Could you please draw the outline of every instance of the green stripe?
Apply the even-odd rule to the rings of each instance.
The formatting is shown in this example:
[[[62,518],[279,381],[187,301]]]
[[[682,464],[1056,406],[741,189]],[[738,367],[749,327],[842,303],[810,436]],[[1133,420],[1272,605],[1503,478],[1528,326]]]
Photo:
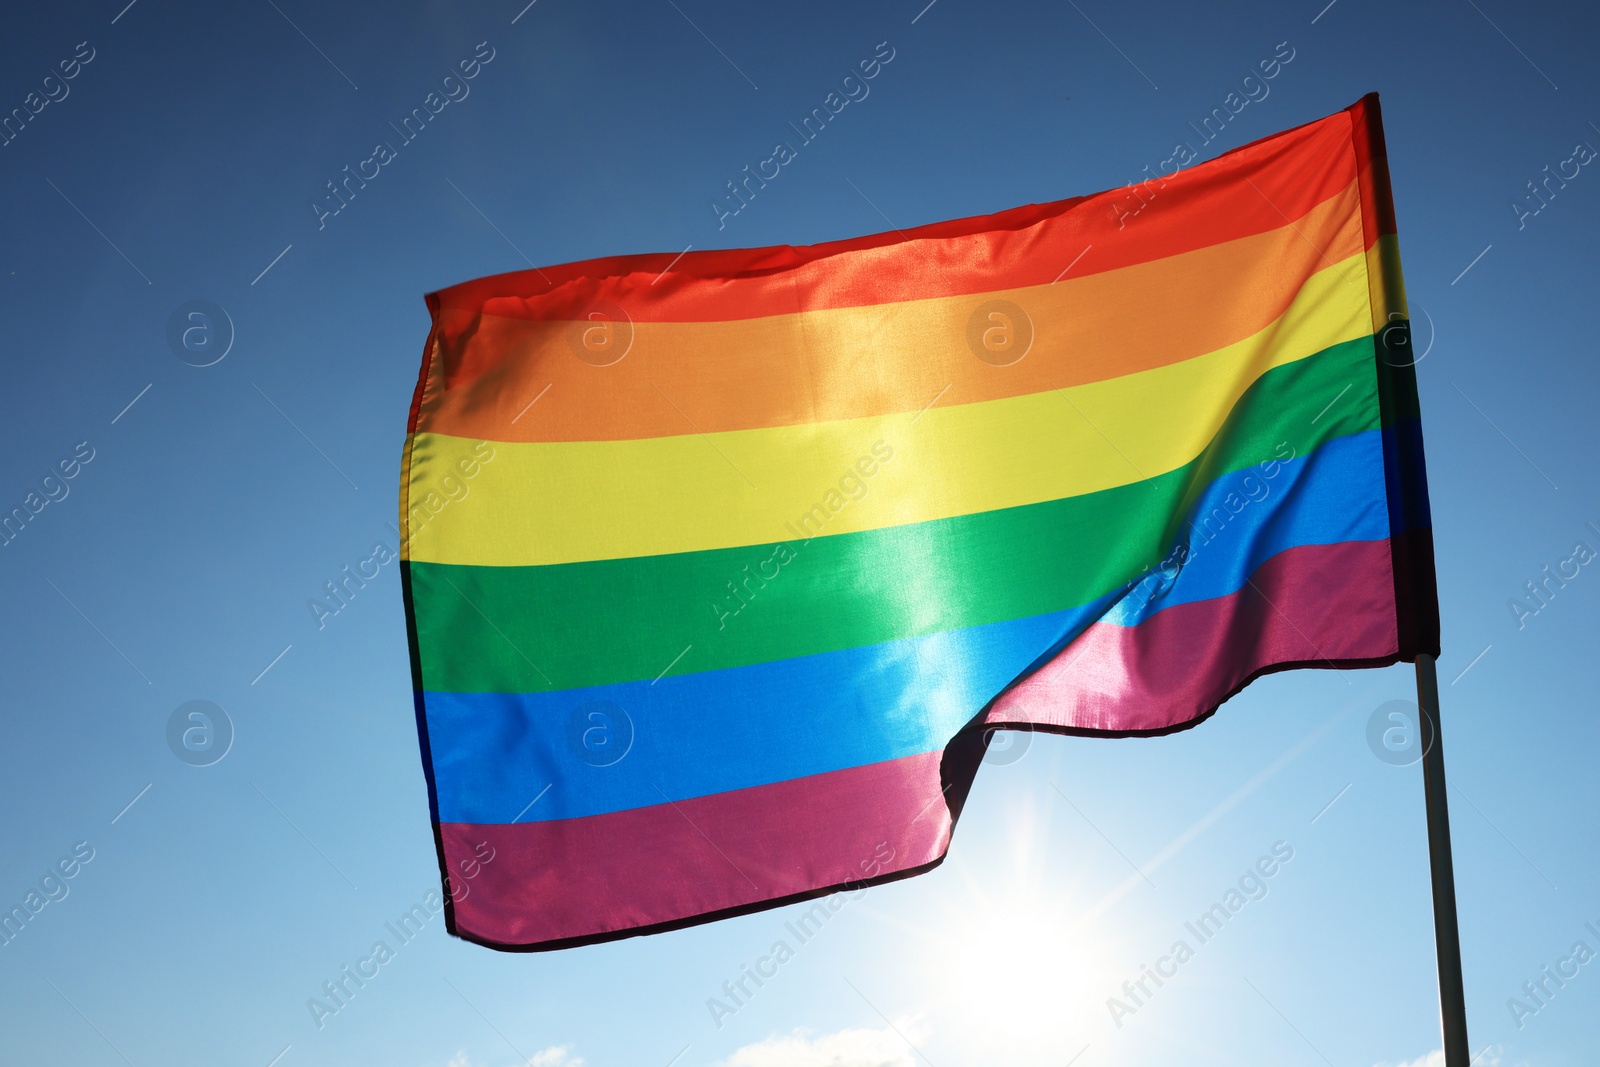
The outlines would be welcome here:
[[[1373,339],[1376,355],[1375,366],[1379,381],[1380,398],[1385,426],[1407,419],[1420,419],[1420,406],[1415,374],[1415,352],[1408,319],[1395,319]]]
[[[409,563],[424,687],[434,692],[534,692],[654,678],[668,669],[697,672],[813,654],[1050,612],[1086,603],[1126,583],[1166,556],[1190,503],[1217,478],[1278,457],[1307,454],[1324,441],[1381,426],[1372,337],[1363,337],[1267,372],[1247,390],[1212,443],[1199,457],[1177,470],[1113,489],[1044,503],[915,524],[773,544],[657,556],[526,567],[482,567],[429,563]],[[728,585],[743,582],[748,603],[741,607]]]

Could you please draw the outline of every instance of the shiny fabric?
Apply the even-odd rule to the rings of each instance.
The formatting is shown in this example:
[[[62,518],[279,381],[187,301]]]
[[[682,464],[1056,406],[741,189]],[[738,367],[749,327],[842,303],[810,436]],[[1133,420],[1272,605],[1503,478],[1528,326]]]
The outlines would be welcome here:
[[[1376,97],[1161,180],[1137,219],[1119,217],[1121,190],[827,245],[617,257],[480,279],[429,296],[433,322],[411,415],[402,475],[403,573],[421,745],[453,934],[507,950],[562,947],[687,924],[929,869],[943,857],[992,727],[1119,735],[1161,733],[1198,723],[1258,674],[1295,666],[1376,666],[1438,650],[1438,621],[1420,427]],[[468,885],[451,876],[485,842],[497,855]]]

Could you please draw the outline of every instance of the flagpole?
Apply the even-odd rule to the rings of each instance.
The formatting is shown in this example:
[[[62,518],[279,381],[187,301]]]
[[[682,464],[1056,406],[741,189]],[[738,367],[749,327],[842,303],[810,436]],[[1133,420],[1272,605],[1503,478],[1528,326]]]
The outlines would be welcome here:
[[[1443,1047],[1446,1067],[1470,1067],[1470,1061],[1448,813],[1437,676],[1434,657],[1419,653],[1415,659],[1424,754],[1422,759],[1439,984]]]

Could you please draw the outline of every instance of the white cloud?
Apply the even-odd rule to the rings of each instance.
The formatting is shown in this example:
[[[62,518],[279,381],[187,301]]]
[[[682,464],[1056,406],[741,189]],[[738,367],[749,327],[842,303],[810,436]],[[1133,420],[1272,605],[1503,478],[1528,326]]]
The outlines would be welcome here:
[[[1445,1057],[1442,1049],[1437,1049],[1413,1060],[1397,1063],[1393,1067],[1445,1067]],[[1498,1067],[1501,1062],[1498,1054],[1500,1050],[1497,1045],[1479,1053],[1473,1062],[1473,1067]],[[1386,1067],[1386,1064],[1379,1063],[1374,1067]]]
[[[915,1054],[905,1040],[920,1041],[922,1036],[916,1021],[898,1022],[899,1034],[894,1028],[872,1029],[852,1029],[816,1036],[800,1028],[786,1035],[773,1035],[762,1041],[741,1048],[723,1062],[722,1067],[916,1067]]]
[[[584,1067],[584,1058],[572,1055],[570,1046],[552,1046],[534,1054],[526,1063],[525,1067]],[[467,1055],[464,1051],[459,1051],[448,1063],[445,1067],[478,1067]]]
[[[585,1061],[580,1057],[571,1056],[570,1046],[553,1046],[534,1054],[528,1061],[527,1067],[583,1067]]]
[[[1414,1060],[1397,1063],[1393,1067],[1445,1067],[1445,1057],[1442,1049],[1438,1049]],[[1382,1062],[1374,1067],[1387,1067]]]

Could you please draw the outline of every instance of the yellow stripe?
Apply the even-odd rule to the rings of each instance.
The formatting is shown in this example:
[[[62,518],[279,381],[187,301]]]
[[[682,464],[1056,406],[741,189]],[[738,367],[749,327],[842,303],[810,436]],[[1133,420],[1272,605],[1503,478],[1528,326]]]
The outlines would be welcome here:
[[[1381,235],[1366,252],[1366,265],[1371,293],[1373,330],[1378,333],[1394,318],[1408,318],[1408,309],[1400,263],[1397,235]]]
[[[1248,339],[1181,363],[1067,389],[968,404],[949,394],[925,411],[813,424],[625,441],[476,444],[478,460],[492,446],[493,458],[473,465],[475,442],[445,435],[418,433],[412,442],[410,559],[476,565],[537,565],[682,552],[851,532],[1012,507],[1102,490],[1178,468],[1203,451],[1241,394],[1265,371],[1371,332],[1366,256],[1359,253],[1312,276],[1280,319]],[[459,473],[462,460],[477,469],[470,479]]]

